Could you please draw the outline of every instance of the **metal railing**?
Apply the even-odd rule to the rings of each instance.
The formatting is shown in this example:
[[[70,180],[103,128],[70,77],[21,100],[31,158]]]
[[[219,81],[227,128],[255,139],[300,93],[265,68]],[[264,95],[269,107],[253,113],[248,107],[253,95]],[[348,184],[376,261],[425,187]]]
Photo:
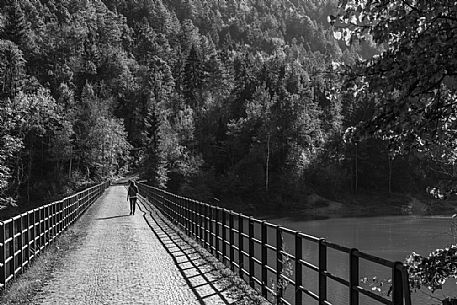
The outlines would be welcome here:
[[[140,183],[139,186],[140,194],[151,202],[168,218],[183,230],[186,234],[199,242],[221,261],[233,270],[253,288],[258,289],[265,298],[269,299],[273,298],[277,304],[290,304],[303,305],[305,296],[315,300],[319,305],[333,305],[328,299],[327,286],[328,278],[348,288],[348,305],[358,305],[361,294],[375,302],[390,305],[411,305],[408,274],[402,262],[393,262],[360,251],[335,244],[319,238],[253,218],[242,214],[180,196]],[[392,292],[390,298],[375,293],[360,286],[360,276],[359,272],[360,260],[370,262],[390,269],[392,278]],[[330,272],[327,267],[328,259],[328,248],[348,256],[349,273],[347,278],[340,277]],[[303,247],[305,242],[313,244],[317,247],[317,263],[313,264],[304,259]],[[306,269],[314,271],[317,288],[313,291],[305,287],[303,279],[310,277]],[[288,252],[284,245],[285,237],[294,245],[292,253]],[[293,285],[294,289],[292,294],[284,295],[284,288],[289,285]],[[291,268],[294,272],[284,272],[286,268]]]
[[[82,191],[58,201],[56,201],[13,217],[4,221],[0,221],[0,289],[3,289],[7,283],[24,270],[30,263],[40,252],[54,241],[57,236],[69,226],[75,222],[79,217],[104,191],[109,186],[109,182],[105,182]]]

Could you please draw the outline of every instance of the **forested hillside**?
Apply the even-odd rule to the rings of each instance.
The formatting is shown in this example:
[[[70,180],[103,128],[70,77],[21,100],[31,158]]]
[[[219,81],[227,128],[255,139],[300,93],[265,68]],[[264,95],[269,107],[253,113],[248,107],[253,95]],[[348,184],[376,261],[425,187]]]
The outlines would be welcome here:
[[[48,199],[88,183],[123,173],[128,169],[138,169],[142,178],[175,191],[206,200],[216,197],[224,200],[259,204],[270,203],[281,205],[300,201],[304,195],[315,192],[333,199],[344,193],[369,192],[406,192],[421,190],[433,176],[429,169],[430,161],[419,154],[401,152],[390,147],[385,139],[366,137],[358,142],[349,136],[352,127],[372,116],[375,103],[342,88],[338,67],[370,58],[379,51],[370,41],[349,46],[336,39],[327,18],[338,9],[334,0],[22,0],[0,1],[0,187],[2,204],[16,202],[23,205]]]

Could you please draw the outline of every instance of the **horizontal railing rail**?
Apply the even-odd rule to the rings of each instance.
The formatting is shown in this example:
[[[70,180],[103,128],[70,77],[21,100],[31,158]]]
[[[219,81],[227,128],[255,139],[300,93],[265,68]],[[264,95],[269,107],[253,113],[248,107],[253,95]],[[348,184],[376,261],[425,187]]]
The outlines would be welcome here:
[[[139,182],[140,194],[151,202],[168,218],[188,235],[196,240],[249,284],[253,289],[258,289],[265,298],[275,300],[277,304],[291,304],[302,305],[306,296],[316,301],[320,305],[333,305],[328,299],[328,279],[346,287],[348,294],[348,305],[358,305],[361,294],[377,303],[392,305],[411,305],[408,274],[402,262],[394,262],[362,252],[356,249],[346,247],[309,235],[222,208],[179,196]],[[360,260],[389,268],[392,275],[392,292],[390,297],[377,294],[360,286]],[[330,272],[327,267],[329,249],[347,256],[349,267],[349,275],[345,278]],[[311,243],[317,247],[317,262],[313,263],[306,260],[303,249],[304,243]],[[310,272],[314,272],[317,284],[315,290],[305,287],[303,280]],[[285,237],[293,244],[293,253],[289,252],[284,245]],[[285,288],[291,284],[294,288],[292,295],[284,296]],[[290,269],[294,272],[285,272]]]
[[[78,219],[82,214],[104,191],[109,186],[109,182],[104,182],[58,201],[56,201],[13,217],[4,221],[0,221],[0,291],[9,282],[26,268],[35,257],[49,245],[66,229]]]

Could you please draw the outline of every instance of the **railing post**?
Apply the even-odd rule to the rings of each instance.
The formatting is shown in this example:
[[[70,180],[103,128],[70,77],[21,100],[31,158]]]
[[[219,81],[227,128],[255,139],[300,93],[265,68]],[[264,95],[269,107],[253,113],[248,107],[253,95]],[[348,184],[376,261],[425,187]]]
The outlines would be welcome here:
[[[73,220],[73,214],[74,200],[74,196],[69,198],[68,213],[68,226],[70,226],[72,224]]]
[[[36,229],[37,231],[36,224],[36,216],[35,218],[36,213],[36,209],[33,209],[32,212],[32,232],[31,237],[33,248],[32,246],[33,252],[33,256],[35,259],[36,249]]]
[[[56,235],[55,234],[55,218],[54,207],[54,203],[51,203],[50,207],[50,217],[51,235],[53,240],[54,240]]]
[[[156,206],[158,209],[159,211],[160,209],[160,208],[157,203],[156,200],[156,195],[155,191],[151,186],[149,189],[148,187],[147,195],[149,199],[151,204]]]
[[[214,248],[213,224],[213,215],[214,207],[211,205],[207,205],[208,213],[207,212],[208,217],[209,233],[208,232],[209,238],[209,247],[210,253],[214,254]]]
[[[73,220],[73,214],[74,200],[74,196],[69,198],[68,213],[68,226],[72,224]]]
[[[50,234],[49,232],[50,238],[50,240],[53,240],[54,238],[54,232],[53,228],[54,218],[53,209],[53,205],[52,203],[48,206],[49,214],[49,221],[50,221],[49,225],[50,229],[49,228]]]
[[[61,221],[62,217],[62,208],[61,210],[62,204],[62,200],[61,200],[56,203],[56,227],[57,233],[59,236],[62,230],[62,225]]]
[[[179,227],[180,221],[180,209],[179,205],[175,197],[170,195],[169,194],[170,200],[173,204],[174,214],[175,221],[177,226]]]
[[[194,231],[194,238],[198,241],[199,232],[198,223],[198,203],[194,201],[192,201],[193,213]]]
[[[296,232],[295,235],[295,305],[301,305],[303,304],[302,295],[302,291],[301,287],[303,283],[302,280],[302,265],[301,261],[303,257],[302,248],[302,237],[301,237],[299,232]]]
[[[51,242],[54,238],[53,233],[53,218],[52,205],[51,203],[48,207],[48,211],[49,229],[49,239]]]
[[[79,196],[74,195],[72,199],[71,210],[71,224],[73,224],[75,220],[76,210],[76,204],[78,199],[77,197]],[[92,190],[90,196],[92,197]],[[46,212],[47,214],[47,211]]]
[[[169,207],[169,218],[172,223],[176,225],[177,224],[176,211],[176,206],[174,201],[169,198],[172,197],[167,195],[169,194],[164,194],[164,196],[163,200],[166,202]]]
[[[25,237],[25,243],[27,246],[26,255],[27,267],[31,267],[29,266],[30,262],[30,225],[30,211],[29,211],[27,212],[26,213],[26,219],[25,224],[26,228]]]
[[[325,239],[320,239],[319,242],[319,263],[318,261],[319,267],[319,305],[325,305],[325,302],[327,298],[327,280],[325,272],[327,271],[327,248],[325,244]]]
[[[234,268],[234,224],[234,216],[233,211],[229,211],[229,240],[230,246],[229,250],[230,268],[233,272]]]
[[[65,229],[67,229],[70,224],[70,211],[71,197],[67,197],[65,201]]]
[[[46,209],[43,205],[43,207],[41,210],[42,215],[40,215],[40,220],[44,221],[43,222],[42,232],[41,232],[43,235],[42,246],[43,248],[46,247],[47,243],[47,219],[46,221],[47,215],[46,217],[47,211]]]
[[[61,206],[61,217],[60,215],[61,223],[61,232],[65,230],[66,226],[65,227],[65,222],[66,216],[65,218],[66,212],[66,200],[65,197],[62,201]]]
[[[45,231],[44,229],[45,235],[44,233],[45,240],[44,245],[47,246],[49,242],[49,208],[45,206],[43,209],[44,211],[44,217]]]
[[[79,214],[79,203],[82,201],[79,199],[79,195],[77,195],[75,201],[75,215],[73,223],[75,223],[78,218]],[[92,200],[91,201],[88,205],[88,206],[94,203],[95,199],[97,195],[97,188],[96,188],[92,190],[91,191],[91,196]]]
[[[392,270],[392,283],[393,287],[392,296],[392,300],[394,305],[402,305],[403,303],[403,278],[402,273],[403,263],[399,262],[395,262],[393,267]]]
[[[203,203],[199,203],[200,209],[200,216],[201,222],[200,220],[201,228],[201,237],[202,243],[204,248],[206,248],[206,226],[206,221],[205,206]]]
[[[225,263],[226,259],[226,242],[227,238],[226,233],[226,210],[224,209],[221,210],[222,214],[221,212],[222,234],[222,263],[226,264]]]
[[[13,279],[15,276],[16,263],[15,254],[15,236],[16,232],[14,223],[16,222],[13,220],[9,223],[10,225],[10,233],[11,239],[9,247],[10,251],[9,250],[10,255],[12,258],[10,262],[10,275],[13,275]]]
[[[1,244],[0,249],[0,263],[2,264],[0,267],[0,284],[5,285],[6,283],[6,261],[5,263],[6,257],[6,246],[5,242],[6,238],[6,232],[4,223],[2,222],[0,225],[0,240]]]
[[[64,226],[63,222],[64,218],[64,213],[63,209],[64,205],[64,200],[61,200],[59,203],[58,208],[59,206],[59,218],[58,216],[59,222],[59,233],[60,233],[64,230]]]
[[[358,250],[354,248],[350,250],[349,265],[350,272],[349,277],[349,293],[350,305],[358,305],[359,303],[359,294],[357,288],[359,280],[359,257],[357,256]]]
[[[204,241],[204,222],[203,209],[203,205],[199,202],[197,202],[198,217],[199,231],[199,238],[200,242],[203,244],[203,248],[205,246]]]
[[[204,204],[203,206],[204,216],[204,228],[205,244],[205,248],[206,248],[210,250],[210,246],[209,237],[210,237],[209,232],[209,219],[210,221],[209,214],[209,209],[208,204]]]
[[[409,276],[408,271],[407,271],[405,266],[403,265],[401,269],[402,273],[402,283],[403,289],[404,305],[412,305],[411,303],[411,299],[409,281]]]
[[[173,207],[173,203],[171,203],[167,202],[166,195],[167,194],[162,194],[162,198],[161,198],[165,205],[167,209],[166,217],[173,223],[175,223],[174,214]],[[199,208],[199,212],[200,214],[200,210]]]
[[[167,219],[170,219],[169,214],[170,216],[170,209],[169,205],[165,203],[163,196],[163,193],[159,193],[157,197],[158,197],[157,202],[159,203],[161,207],[161,211]]]
[[[41,231],[42,233],[41,226],[41,209],[39,208],[37,209],[36,209],[34,214],[35,214],[34,218],[36,222],[35,221],[35,225],[38,224],[36,227],[36,237],[35,251],[35,255],[41,251],[42,242],[41,237]],[[37,216],[38,213],[38,218]]]
[[[176,197],[174,196],[170,196],[173,203],[174,209],[174,215],[175,221],[177,226],[180,227],[181,220],[180,219],[180,207]]]
[[[76,206],[75,221],[78,217],[79,219],[81,209],[81,205],[82,201],[80,197],[80,196],[79,192],[76,198]],[[94,197],[95,199],[98,195],[98,193],[95,193],[95,197]],[[98,190],[98,188],[95,189]],[[89,206],[88,204],[87,206]]]
[[[202,222],[203,224],[202,217],[202,212],[201,205],[198,201],[197,204],[197,216],[198,222],[197,220],[198,226],[198,238],[201,243],[203,238],[202,229]]]
[[[52,239],[54,240],[57,234],[56,233],[55,227],[56,221],[55,216],[55,203],[56,202],[52,203],[50,207],[51,209],[51,224],[52,230],[51,228],[52,235]]]
[[[162,202],[159,200],[157,199],[160,197],[160,193],[155,193],[153,199],[154,197],[154,202],[157,207],[161,213],[165,216],[166,216],[166,212]],[[195,213],[195,204],[193,201],[194,207],[193,205],[194,210],[193,210]]]
[[[282,230],[280,226],[276,226],[276,253],[277,259],[276,264],[277,278],[276,276],[277,288],[277,293],[276,304],[282,304],[283,292],[283,281],[282,277],[283,267],[283,254],[282,256],[283,245]]]
[[[59,213],[58,220],[59,224],[58,227],[59,235],[63,230],[63,200],[60,200],[58,205],[58,209]]]
[[[190,233],[189,227],[190,229],[189,222],[189,205],[185,198],[181,197],[180,199],[183,206],[183,212],[184,230],[187,236],[188,235],[189,237]],[[150,199],[148,198],[147,198],[148,200]]]
[[[193,226],[192,219],[193,215],[192,210],[192,204],[190,200],[185,199],[187,208],[187,221],[188,229],[187,227],[188,235],[191,237],[193,237]]]
[[[221,208],[217,207],[215,209],[215,246],[216,258],[220,259],[219,258],[219,239],[220,235],[219,224],[219,215],[220,209]]]
[[[176,201],[178,205],[179,213],[179,220],[181,227],[181,229],[185,230],[185,208],[182,201],[180,197],[176,197]]]
[[[23,242],[23,214],[21,214],[19,218],[18,217],[19,223],[17,227],[18,235],[17,247],[18,245],[18,256],[17,263],[18,267],[22,272],[23,260],[23,256],[24,252],[22,251],[24,243]]]
[[[196,204],[194,201],[190,201],[191,205],[191,210],[192,218],[191,216],[192,222],[192,234],[193,238],[197,239],[197,221]]]
[[[185,198],[181,198],[182,202],[183,202],[184,210],[185,220],[184,218],[185,224],[185,232],[188,236],[192,235],[190,233],[190,218],[189,207],[189,203]]]
[[[267,273],[267,267],[266,269],[267,263],[267,229],[266,222],[262,220],[261,227],[261,283],[262,281],[261,293],[263,297],[267,298],[267,288],[268,284]]]
[[[59,235],[63,230],[63,209],[62,211],[63,204],[63,200],[59,201],[57,208],[58,210],[58,228]]]
[[[40,250],[46,246],[46,219],[45,221],[46,216],[45,209],[44,207],[40,207],[40,220],[41,228],[40,232],[41,236],[40,246]]]
[[[68,198],[65,198],[63,202],[63,229],[65,230],[67,228],[68,216]]]
[[[193,205],[192,201],[188,200],[187,201],[188,213],[189,231],[189,236],[193,238],[194,236],[194,231],[193,214]],[[151,199],[152,199],[151,197],[150,202],[152,203]]]
[[[255,252],[254,243],[254,225],[253,218],[249,216],[249,253],[248,251],[249,257],[249,283],[252,288],[255,288],[254,275],[255,277],[254,271],[255,273],[254,266],[254,259],[255,255],[254,250]]]
[[[244,277],[243,269],[244,267],[244,256],[243,252],[244,246],[244,240],[243,236],[244,232],[244,227],[243,229],[244,224],[243,217],[241,213],[239,213],[238,216],[238,231],[239,229],[238,241],[239,249],[238,254],[239,272],[239,276],[242,280]]]

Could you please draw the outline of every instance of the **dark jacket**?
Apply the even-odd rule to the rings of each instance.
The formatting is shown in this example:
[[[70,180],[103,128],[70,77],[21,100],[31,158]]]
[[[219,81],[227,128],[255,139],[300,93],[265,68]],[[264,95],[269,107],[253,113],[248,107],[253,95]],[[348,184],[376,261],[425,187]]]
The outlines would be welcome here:
[[[136,198],[138,193],[138,189],[136,185],[131,184],[128,189],[128,197],[131,198]]]

